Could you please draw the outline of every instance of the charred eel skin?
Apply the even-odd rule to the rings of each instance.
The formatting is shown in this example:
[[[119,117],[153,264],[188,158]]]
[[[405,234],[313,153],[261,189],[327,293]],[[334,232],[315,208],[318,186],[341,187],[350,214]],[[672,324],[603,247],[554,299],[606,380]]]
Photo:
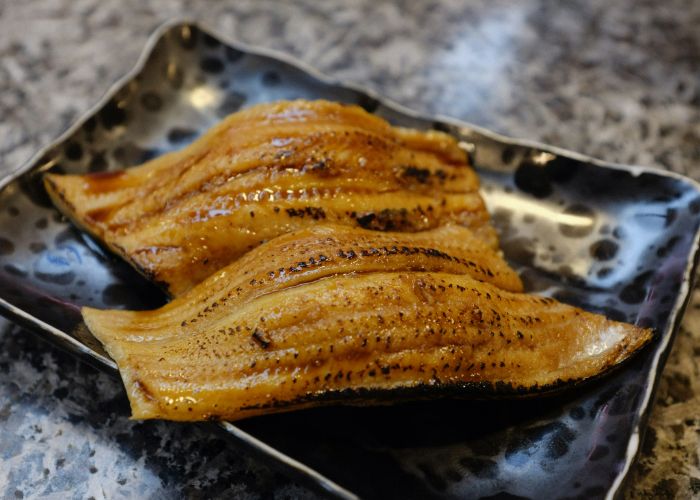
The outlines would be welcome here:
[[[342,226],[319,226],[279,237],[256,248],[159,310],[142,312],[83,309],[84,321],[118,364],[132,407],[133,419],[235,420],[262,414],[329,404],[371,404],[446,394],[492,396],[532,394],[569,387],[611,369],[640,349],[653,337],[651,330],[607,319],[549,298],[525,294],[517,277],[489,246],[462,227],[449,227],[423,233],[385,233],[383,241],[374,241],[375,232]],[[479,241],[472,250],[459,250],[443,232],[462,231],[461,241]]]
[[[229,116],[188,147],[126,170],[84,175],[45,174],[44,184],[55,205],[70,219],[175,297],[258,245],[284,233],[323,223],[334,223],[380,231],[418,232],[450,223],[466,226],[489,246],[497,249],[497,239],[478,189],[479,180],[464,154],[453,137],[437,131],[419,131],[395,127],[359,107],[323,101],[289,101],[258,105]]]

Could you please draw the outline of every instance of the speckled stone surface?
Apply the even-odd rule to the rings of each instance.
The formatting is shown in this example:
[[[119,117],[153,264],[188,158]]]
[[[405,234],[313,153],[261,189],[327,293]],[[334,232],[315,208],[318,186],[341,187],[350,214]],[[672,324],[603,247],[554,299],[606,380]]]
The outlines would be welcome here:
[[[700,3],[684,0],[661,3],[649,1],[554,1],[390,2],[381,1],[280,3],[264,1],[217,2],[68,0],[4,2],[0,6],[0,175],[20,165],[39,147],[49,142],[100,98],[107,88],[134,64],[151,30],[173,16],[195,19],[243,41],[289,53],[327,73],[368,87],[417,110],[454,116],[506,134],[546,142],[608,160],[667,168],[700,178]],[[308,497],[314,494],[234,447],[211,426],[129,422],[127,401],[119,381],[76,361],[28,333],[0,320],[0,496],[45,498]],[[700,368],[700,293],[696,292],[664,373],[641,458],[625,493],[630,498],[689,498],[699,494]]]

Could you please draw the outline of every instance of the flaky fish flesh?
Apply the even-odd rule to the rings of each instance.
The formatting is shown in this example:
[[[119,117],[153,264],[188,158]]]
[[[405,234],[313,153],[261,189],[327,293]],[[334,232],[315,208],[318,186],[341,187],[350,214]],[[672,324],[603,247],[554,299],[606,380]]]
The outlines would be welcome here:
[[[277,236],[323,222],[342,224],[374,230],[415,232],[427,230],[449,223],[464,225],[490,247],[497,248],[497,239],[480,194],[477,175],[468,164],[467,155],[450,135],[435,131],[424,132],[390,126],[387,122],[357,107],[324,101],[292,101],[258,105],[229,116],[188,147],[127,170],[83,175],[46,174],[43,181],[55,205],[77,224],[175,297],[258,245]]]
[[[651,330],[610,320],[549,298],[521,293],[522,286],[517,276],[491,248],[465,228],[452,226],[422,233],[381,233],[342,226],[318,226],[278,237],[254,249],[160,309],[146,312],[82,309],[86,324],[117,363],[131,403],[134,419],[235,420],[261,414],[334,403],[365,404],[434,396],[443,393],[487,396],[531,394],[576,384],[618,365],[652,338]]]

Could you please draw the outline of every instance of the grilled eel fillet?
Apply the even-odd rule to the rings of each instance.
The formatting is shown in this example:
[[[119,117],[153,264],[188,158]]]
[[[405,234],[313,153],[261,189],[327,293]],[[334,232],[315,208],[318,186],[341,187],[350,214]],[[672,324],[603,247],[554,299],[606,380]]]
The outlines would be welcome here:
[[[259,105],[231,115],[190,146],[128,170],[84,175],[46,174],[44,184],[55,205],[73,221],[175,297],[256,246],[279,235],[324,221],[371,229],[414,232],[430,229],[450,222],[464,225],[495,249],[497,239],[478,189],[478,178],[454,138],[438,131],[423,132],[395,127],[358,107],[323,101],[294,101]]]
[[[263,244],[160,309],[143,312],[83,309],[85,323],[117,362],[131,403],[133,418],[184,420],[218,419],[235,420],[256,415],[332,403],[362,404],[436,395],[442,391],[482,395],[525,394],[569,385],[596,375],[620,363],[650,340],[652,331],[619,322],[546,298],[520,293],[520,280],[494,252],[462,226],[415,234],[397,233],[380,234],[348,227],[321,226],[285,235]],[[450,245],[445,231],[475,245]]]

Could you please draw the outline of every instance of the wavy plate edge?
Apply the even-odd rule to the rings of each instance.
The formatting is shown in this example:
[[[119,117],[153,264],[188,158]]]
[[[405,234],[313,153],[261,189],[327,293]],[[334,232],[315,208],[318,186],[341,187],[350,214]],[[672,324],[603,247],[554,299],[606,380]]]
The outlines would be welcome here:
[[[235,39],[194,19],[179,17],[160,23],[149,36],[136,62],[128,72],[114,82],[97,102],[86,110],[71,126],[48,144],[40,149],[25,162],[0,179],[0,191],[32,168],[43,155],[67,139],[108,102],[128,82],[137,76],[144,68],[157,43],[168,31],[181,26],[191,26],[244,53],[271,58],[296,68],[325,84],[354,91],[369,97],[388,109],[411,118],[456,126],[464,135],[476,134],[499,143],[542,150],[604,168],[627,172],[636,177],[645,174],[652,174],[681,181],[700,193],[700,183],[684,175],[658,168],[616,163],[597,159],[584,154],[532,140],[512,138],[460,120],[440,114],[430,115],[417,112],[374,91],[359,84],[330,77],[308,64],[288,54],[271,49],[253,46]],[[646,379],[646,386],[640,408],[626,449],[624,467],[618,471],[605,499],[619,498],[621,489],[640,450],[641,439],[646,428],[659,379],[657,375],[664,367],[694,287],[694,278],[700,262],[700,229],[697,229],[692,240],[693,252],[686,264],[677,298],[670,312],[666,328],[661,335],[660,343],[656,349]],[[273,458],[299,475],[311,481],[322,491],[343,499],[356,499],[360,497],[315,470],[258,439],[229,422],[221,422],[220,427],[250,448]],[[21,309],[0,298],[0,314],[28,329],[39,330],[59,341],[69,345],[76,351],[98,362],[99,366],[117,370],[116,363],[108,357],[94,351],[66,333],[30,315]]]

